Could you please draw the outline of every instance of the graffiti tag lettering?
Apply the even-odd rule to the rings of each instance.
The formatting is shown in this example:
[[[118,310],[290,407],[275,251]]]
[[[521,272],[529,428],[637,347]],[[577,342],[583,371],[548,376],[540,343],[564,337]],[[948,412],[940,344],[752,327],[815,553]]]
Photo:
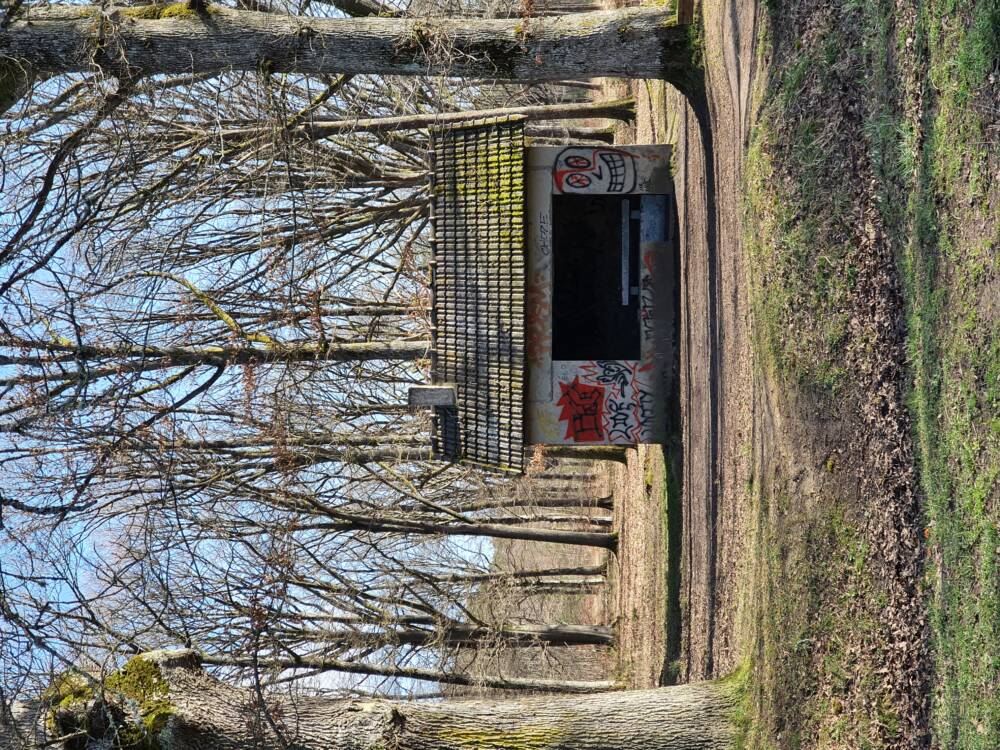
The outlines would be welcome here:
[[[575,442],[595,442],[604,440],[602,418],[605,395],[605,387],[581,384],[577,376],[570,384],[560,382],[561,395],[557,403],[562,409],[558,419],[567,422],[566,439],[572,438]]]

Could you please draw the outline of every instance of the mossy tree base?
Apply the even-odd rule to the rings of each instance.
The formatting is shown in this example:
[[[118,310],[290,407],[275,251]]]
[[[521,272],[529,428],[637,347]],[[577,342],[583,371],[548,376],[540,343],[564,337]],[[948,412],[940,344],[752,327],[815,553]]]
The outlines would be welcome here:
[[[300,750],[344,750],[386,748],[405,750],[721,750],[732,747],[736,695],[727,683],[710,682],[649,690],[578,696],[542,696],[500,701],[447,701],[435,704],[342,700],[300,696],[290,701],[286,695],[274,695],[261,707],[252,690],[223,684],[202,672],[197,654],[191,650],[140,655],[104,681],[103,690],[81,690],[74,680],[62,682],[68,689],[53,696],[52,720],[59,733],[76,735],[64,745],[65,750],[92,750],[112,746],[136,750],[234,750],[250,747],[266,750],[292,746]]]

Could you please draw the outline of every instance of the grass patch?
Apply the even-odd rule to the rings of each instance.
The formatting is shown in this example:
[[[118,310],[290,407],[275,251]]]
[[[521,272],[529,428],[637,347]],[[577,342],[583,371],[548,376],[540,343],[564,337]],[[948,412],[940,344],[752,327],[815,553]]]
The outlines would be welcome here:
[[[898,252],[907,308],[907,355],[912,380],[909,399],[926,513],[928,550],[926,574],[935,676],[930,729],[942,749],[975,750],[1000,747],[1000,283],[1000,192],[996,178],[1000,156],[994,128],[1000,115],[1000,0],[929,0],[908,8],[879,0],[855,0],[832,10],[816,2],[771,0],[772,75],[748,152],[745,173],[745,245],[749,253],[758,360],[777,384],[822,396],[828,404],[853,389],[849,350],[866,346],[852,327],[853,269],[860,260],[856,229],[874,220],[858,213],[860,187],[875,195],[878,225]],[[886,697],[857,662],[856,644],[876,634],[878,582],[865,579],[863,546],[848,513],[838,515],[835,498],[826,498],[793,529],[786,525],[797,504],[777,487],[753,488],[760,508],[755,610],[761,616],[755,631],[745,742],[748,747],[865,747],[892,741],[897,721]],[[811,560],[805,550],[819,540],[827,554]],[[866,719],[851,707],[861,700],[872,709]],[[850,623],[837,612],[852,611]]]
[[[772,73],[750,141],[744,173],[744,245],[748,254],[757,363],[766,371],[766,381],[796,396],[804,414],[851,409],[864,382],[852,364],[876,353],[869,329],[855,319],[866,302],[860,295],[859,270],[867,260],[867,247],[885,227],[898,226],[906,217],[888,197],[899,180],[897,91],[891,60],[894,4],[884,0],[849,2],[835,7],[806,1],[771,0],[767,36]],[[831,453],[815,472],[831,477],[809,498],[777,468],[748,488],[755,511],[756,535],[748,602],[743,604],[752,665],[742,711],[741,746],[747,748],[884,748],[901,742],[901,720],[892,686],[878,674],[889,586],[872,575],[862,506],[837,493],[832,475],[839,469]],[[869,213],[874,184],[880,216]]]
[[[752,306],[754,310],[758,351],[778,381],[838,394],[848,375],[842,362],[855,272],[852,260],[858,249],[844,226],[851,221],[854,171],[848,168],[849,151],[844,143],[849,133],[839,114],[804,105],[809,102],[838,101],[845,85],[860,85],[864,67],[860,63],[861,51],[845,31],[841,14],[825,13],[806,42],[796,41],[794,51],[785,51],[752,136],[745,168],[744,240],[753,274]],[[778,48],[789,31],[778,28]],[[777,2],[776,17],[789,10]]]
[[[987,140],[986,119],[996,120],[1000,51],[1000,4],[995,0],[968,2],[934,0],[923,6],[916,21],[915,48],[927,84],[913,87],[912,100],[919,102],[918,119],[905,134],[905,160],[912,186],[907,208],[912,233],[903,264],[909,302],[909,353],[913,368],[911,408],[914,413],[928,523],[928,584],[933,593],[930,607],[936,679],[931,725],[940,747],[967,750],[1000,747],[1000,508],[1000,320],[1000,289],[998,189],[987,177],[998,163],[997,143]]]
[[[960,750],[1000,748],[1000,300],[1000,191],[997,182],[1000,147],[995,136],[1000,96],[1000,0],[932,0],[910,7],[874,0],[849,2],[832,11],[817,2],[770,0],[771,77],[748,149],[745,173],[745,243],[750,259],[757,358],[775,383],[835,403],[854,386],[848,350],[865,348],[852,325],[853,269],[860,260],[856,229],[873,222],[898,252],[907,308],[907,352],[912,386],[909,398],[926,513],[928,549],[926,578],[933,640],[934,678],[931,728],[938,747]],[[876,633],[877,607],[857,596],[878,597],[878,582],[865,580],[862,552],[848,516],[837,519],[835,499],[828,498],[788,536],[784,518],[797,503],[773,487],[752,489],[761,508],[753,611],[757,613],[745,744],[749,747],[866,747],[892,741],[898,723],[888,698],[868,676],[851,649]],[[829,556],[812,560],[802,552],[810,534],[825,539]],[[877,221],[858,212],[860,187],[876,197]],[[867,719],[851,708],[860,700],[872,708]],[[843,622],[837,608],[854,608],[853,622]],[[830,598],[830,585],[847,599]]]
[[[876,667],[858,645],[878,637],[881,589],[868,570],[869,550],[856,520],[832,497],[808,510],[787,493],[779,490],[757,494],[755,505],[758,540],[755,577],[758,583],[754,644],[737,725],[741,748],[881,748],[894,741],[899,728],[889,694],[881,685]]]

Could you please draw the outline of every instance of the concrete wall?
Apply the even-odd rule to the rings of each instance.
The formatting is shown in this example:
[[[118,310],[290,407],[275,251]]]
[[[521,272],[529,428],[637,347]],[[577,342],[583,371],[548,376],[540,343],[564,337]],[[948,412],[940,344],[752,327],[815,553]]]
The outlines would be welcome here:
[[[528,442],[533,444],[580,445],[656,443],[665,439],[664,401],[675,353],[673,309],[676,244],[673,228],[673,186],[669,169],[671,151],[669,146],[589,147],[530,147],[527,156],[528,245],[527,302],[527,324],[528,394],[526,407]],[[639,286],[640,359],[628,360],[552,361],[553,194],[641,194]],[[620,248],[609,248],[609,252],[620,253]]]

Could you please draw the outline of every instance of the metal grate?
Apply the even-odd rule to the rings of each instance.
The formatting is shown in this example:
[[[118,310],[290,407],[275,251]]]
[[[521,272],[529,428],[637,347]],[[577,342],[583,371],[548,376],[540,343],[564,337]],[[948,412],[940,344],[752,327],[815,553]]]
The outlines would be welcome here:
[[[524,470],[523,398],[525,371],[524,323],[525,311],[524,166],[523,116],[474,121],[432,130],[433,313],[432,320],[434,337],[433,380],[456,385],[456,406],[435,409],[433,443],[436,456],[512,471]]]

